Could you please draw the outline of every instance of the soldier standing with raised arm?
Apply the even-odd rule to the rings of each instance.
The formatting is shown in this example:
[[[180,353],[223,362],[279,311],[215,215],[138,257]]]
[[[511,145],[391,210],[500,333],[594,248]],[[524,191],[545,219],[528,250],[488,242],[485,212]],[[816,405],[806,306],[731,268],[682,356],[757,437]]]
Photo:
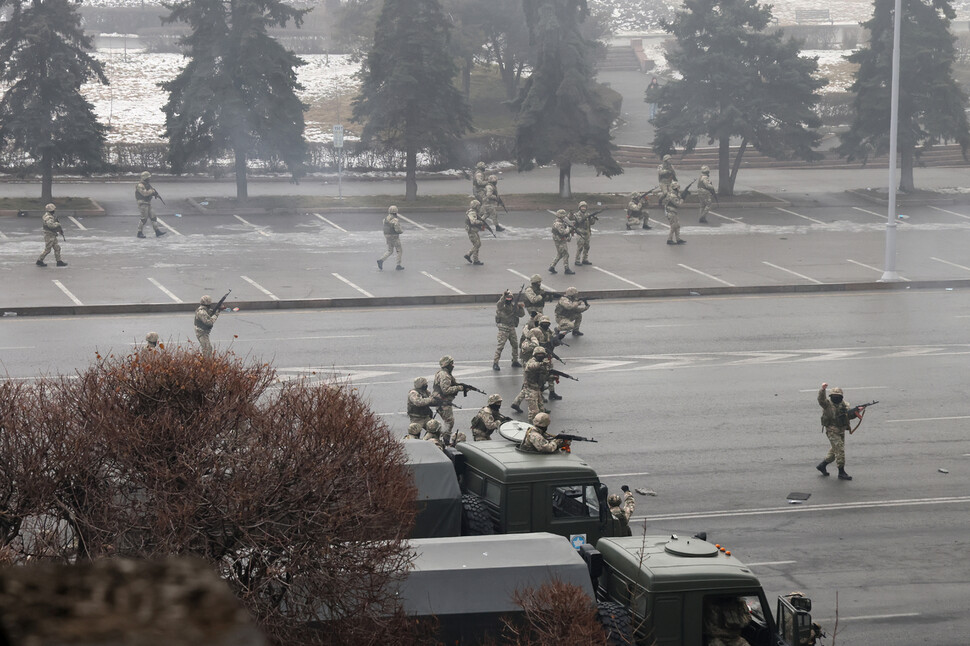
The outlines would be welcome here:
[[[140,181],[136,184],[135,191],[136,202],[140,213],[140,221],[136,237],[141,238],[145,238],[143,231],[145,225],[150,219],[156,238],[165,235],[165,231],[160,230],[157,223],[157,219],[153,212],[152,205],[152,201],[158,194],[150,183],[151,175],[148,171],[143,171],[140,176]]]
[[[844,395],[842,389],[837,387],[832,389],[826,398],[827,383],[823,383],[818,393],[817,400],[822,409],[821,422],[824,431],[830,443],[831,447],[824,459],[816,467],[823,476],[828,476],[827,465],[835,461],[838,468],[838,478],[842,480],[852,480],[851,476],[845,472],[845,431],[850,430],[848,405],[844,400]]]
[[[402,261],[402,248],[400,240],[400,236],[403,231],[398,216],[398,207],[393,205],[389,207],[387,216],[383,219],[383,231],[387,246],[387,250],[381,258],[376,261],[380,271],[382,271],[384,261],[396,251],[397,255],[397,261],[396,270],[403,270]]]
[[[496,305],[495,321],[498,329],[497,338],[497,345],[493,359],[493,370],[500,371],[499,360],[506,343],[511,345],[512,360],[511,367],[521,367],[518,357],[518,342],[516,330],[520,317],[526,316],[524,306],[521,302],[516,303],[511,291],[506,290]]]

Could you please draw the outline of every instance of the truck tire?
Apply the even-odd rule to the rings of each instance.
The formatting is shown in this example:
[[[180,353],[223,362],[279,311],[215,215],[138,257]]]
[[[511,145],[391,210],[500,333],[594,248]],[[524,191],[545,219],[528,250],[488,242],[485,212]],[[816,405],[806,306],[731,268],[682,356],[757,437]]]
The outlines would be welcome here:
[[[496,533],[490,516],[484,500],[479,496],[471,494],[463,494],[462,501],[461,534],[467,536],[492,535]]]
[[[630,611],[619,603],[607,601],[597,602],[597,618],[604,628],[607,636],[607,645],[612,646],[630,646],[634,645],[632,618]]]

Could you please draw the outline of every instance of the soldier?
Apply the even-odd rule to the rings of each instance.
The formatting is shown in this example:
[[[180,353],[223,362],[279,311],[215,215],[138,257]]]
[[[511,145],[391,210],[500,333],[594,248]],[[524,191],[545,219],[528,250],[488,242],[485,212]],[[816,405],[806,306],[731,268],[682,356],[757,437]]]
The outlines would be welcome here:
[[[140,180],[137,184],[135,190],[135,195],[136,201],[140,214],[140,221],[136,237],[141,238],[145,238],[143,231],[145,225],[150,219],[156,237],[160,237],[166,234],[166,231],[160,230],[157,223],[157,219],[152,210],[152,199],[158,195],[156,190],[151,185],[150,181],[151,175],[148,171],[143,171],[140,176]]]
[[[577,241],[576,255],[574,265],[591,265],[592,263],[588,260],[588,256],[592,231],[592,227],[595,217],[588,212],[588,205],[586,201],[580,201],[578,210],[573,215],[573,225]]]
[[[488,176],[484,194],[484,198],[482,202],[484,210],[484,219],[491,219],[495,225],[495,230],[499,232],[504,231],[504,227],[498,222],[497,210],[500,198],[497,187],[498,177],[494,174]]]
[[[146,345],[147,349],[153,350],[158,348],[159,344],[159,336],[157,332],[151,331],[145,336]]]
[[[443,435],[444,444],[449,444],[454,425],[453,402],[456,395],[464,390],[453,377],[454,359],[449,355],[444,355],[439,361],[440,370],[436,374],[434,380],[433,391],[439,402],[438,412],[445,428]]]
[[[523,451],[546,453],[554,453],[560,450],[563,445],[563,441],[547,434],[547,430],[552,420],[547,413],[538,413],[532,423],[533,425],[528,429],[519,447]]]
[[[207,357],[211,357],[213,353],[213,349],[210,341],[209,336],[214,324],[220,313],[218,309],[213,310],[213,306],[211,296],[205,295],[201,297],[200,304],[195,313],[195,317],[194,322],[196,335],[201,347],[203,356]]]
[[[437,419],[431,419],[426,426],[426,433],[423,439],[434,443],[439,448],[443,450],[446,444],[442,439],[441,432],[442,425]]]
[[[661,165],[658,166],[658,182],[660,186],[661,194],[665,194],[669,191],[671,183],[677,181],[676,171],[673,166],[670,155],[667,154],[663,156]]]
[[[509,419],[500,413],[501,404],[503,400],[499,394],[493,394],[488,397],[486,406],[482,407],[476,415],[471,419],[471,426],[474,441],[481,441],[490,440],[493,434],[501,425],[505,421]]]
[[[561,209],[556,212],[556,219],[552,227],[553,240],[558,254],[549,268],[549,272],[553,274],[557,273],[556,266],[561,259],[564,261],[564,274],[571,274],[575,273],[569,266],[569,258],[568,243],[572,235],[572,226],[568,220],[568,215],[565,210]]]
[[[497,346],[493,358],[493,370],[500,371],[499,360],[506,343],[511,345],[512,360],[511,367],[521,367],[518,357],[518,346],[516,334],[516,329],[521,316],[525,316],[524,306],[521,302],[517,303],[511,292],[507,289],[496,304],[495,321],[498,329],[497,338]]]
[[[529,407],[528,418],[531,422],[536,415],[544,410],[542,402],[542,391],[548,381],[551,364],[544,347],[538,346],[533,352],[533,358],[525,365],[522,388],[520,392],[521,398],[517,396],[516,400],[520,402],[524,399]],[[510,407],[518,412],[522,412],[517,402]]]
[[[42,222],[45,245],[45,249],[36,262],[37,266],[45,267],[48,265],[43,261],[52,249],[54,252],[57,267],[64,267],[69,265],[61,259],[61,251],[57,236],[60,234],[63,238],[63,230],[55,214],[56,206],[52,203],[48,203],[45,207],[45,212],[42,218]]]
[[[824,459],[815,467],[824,476],[828,476],[827,465],[835,461],[838,468],[838,478],[842,480],[852,480],[851,476],[845,472],[845,431],[850,429],[848,413],[848,404],[844,400],[844,395],[842,389],[838,387],[832,388],[827,399],[826,395],[827,383],[823,383],[818,393],[817,400],[822,409],[821,422],[823,429],[831,445],[830,449]]]
[[[486,172],[486,164],[480,160],[476,165],[476,169],[472,179],[472,191],[475,198],[480,202],[484,201],[486,187],[488,183]]]
[[[396,270],[403,270],[402,261],[402,247],[400,241],[400,235],[403,231],[398,218],[398,207],[393,205],[389,207],[387,216],[383,219],[383,230],[387,245],[387,250],[381,258],[376,261],[380,271],[382,271],[384,262],[395,250],[397,254],[397,261]]]
[[[551,320],[545,316],[541,316],[538,320],[536,326],[529,331],[529,336],[532,340],[533,348],[533,353],[535,347],[543,347],[550,359],[550,366],[552,359],[552,353],[555,347],[561,343],[561,338],[559,332],[551,329]],[[550,400],[561,400],[562,396],[556,393],[555,389],[556,381],[556,377],[550,374],[547,384]]]
[[[573,336],[582,336],[584,333],[579,330],[582,320],[582,313],[589,309],[588,302],[578,297],[578,290],[574,287],[568,287],[557,304],[555,314],[559,330],[563,332],[571,332]]]
[[[483,265],[484,263],[479,260],[479,252],[481,245],[480,232],[484,230],[484,226],[480,218],[479,213],[480,202],[477,200],[472,200],[469,207],[465,215],[465,228],[472,245],[471,251],[463,256],[470,263],[474,265]]]
[[[412,425],[418,425],[415,432],[409,426],[409,432],[412,436],[419,437],[422,429],[426,429],[428,423],[433,417],[432,407],[438,403],[438,399],[429,392],[427,379],[418,376],[413,383],[413,389],[408,393],[407,408],[407,414]]]
[[[633,535],[629,527],[629,522],[635,510],[636,504],[634,497],[627,485],[623,485],[621,489],[624,493],[622,501],[620,496],[616,494],[611,494],[608,498],[608,504],[609,510],[613,517],[618,521],[625,535]]]
[[[670,185],[669,191],[664,194],[661,199],[669,224],[670,230],[667,242],[668,245],[681,244],[685,244],[685,241],[681,239],[679,235],[680,227],[678,215],[678,208],[683,205],[683,198],[681,197],[679,183],[674,180]]]
[[[700,216],[699,223],[708,223],[707,215],[711,208],[714,197],[716,194],[716,190],[710,178],[710,169],[707,165],[701,167],[701,174],[697,182],[698,186],[699,210]]]
[[[530,316],[534,318],[536,313],[542,314],[546,300],[553,297],[541,287],[542,279],[539,274],[533,274],[530,279],[530,285],[525,288],[523,292],[522,297],[526,305],[526,309]]]
[[[649,224],[648,203],[648,196],[644,193],[633,193],[627,207],[627,220],[626,227],[628,231],[642,226],[642,229],[648,230],[652,228]]]

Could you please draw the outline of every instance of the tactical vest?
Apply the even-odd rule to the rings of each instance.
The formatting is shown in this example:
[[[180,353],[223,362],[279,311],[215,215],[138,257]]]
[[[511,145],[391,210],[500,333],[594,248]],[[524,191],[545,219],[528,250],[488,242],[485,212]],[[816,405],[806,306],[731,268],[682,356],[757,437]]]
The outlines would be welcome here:
[[[392,218],[386,217],[383,224],[383,229],[384,235],[388,236],[393,235],[397,235],[394,222]]]
[[[433,414],[431,406],[418,406],[413,404],[409,395],[407,406],[407,413],[409,416],[420,417],[431,417]],[[422,398],[426,396],[418,391],[413,390],[410,392],[416,392]]]

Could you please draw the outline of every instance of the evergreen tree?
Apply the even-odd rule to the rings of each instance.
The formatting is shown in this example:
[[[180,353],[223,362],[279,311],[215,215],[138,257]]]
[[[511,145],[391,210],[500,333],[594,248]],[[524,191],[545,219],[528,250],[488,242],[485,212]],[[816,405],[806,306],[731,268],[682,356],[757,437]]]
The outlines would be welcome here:
[[[966,114],[967,96],[954,80],[955,38],[948,29],[955,13],[949,0],[902,0],[900,78],[897,146],[900,158],[900,190],[914,190],[913,168],[922,147],[928,147],[941,140],[954,140],[961,144],[965,157],[970,144],[970,131]],[[849,160],[887,154],[889,149],[891,77],[894,22],[894,0],[875,0],[873,17],[863,25],[871,35],[868,45],[847,57],[849,61],[859,64],[851,90],[854,94],[855,117],[848,132],[841,136],[839,152]]]
[[[167,5],[170,11],[166,22],[187,22],[192,32],[182,39],[190,61],[176,78],[160,85],[170,96],[163,109],[166,116],[166,134],[170,140],[169,161],[174,171],[179,174],[189,163],[214,161],[230,151],[234,154],[237,199],[247,198],[247,162],[250,157],[280,156],[295,177],[300,175],[306,152],[304,133],[304,106],[295,93],[303,88],[297,81],[295,69],[305,63],[267,34],[269,26],[285,27],[291,20],[298,28],[307,10],[297,10],[279,0],[184,0]]]
[[[512,105],[516,112],[516,156],[519,170],[527,170],[538,164],[556,163],[560,171],[559,193],[562,198],[571,197],[570,176],[572,163],[593,165],[598,172],[609,177],[622,173],[622,169],[612,156],[613,145],[610,127],[620,111],[619,101],[608,101],[606,88],[595,82],[590,43],[580,34],[580,24],[589,13],[586,0],[523,0],[526,19],[536,50],[533,70]]]
[[[822,124],[813,109],[820,97],[818,91],[827,81],[813,77],[818,68],[817,59],[800,57],[800,43],[792,38],[785,39],[780,31],[766,32],[771,16],[770,7],[758,4],[757,0],[686,0],[671,23],[664,22],[665,29],[676,37],[676,47],[667,54],[667,61],[680,77],[661,88],[658,102],[661,108],[654,121],[656,129],[653,147],[658,154],[670,153],[677,144],[692,151],[702,136],[719,147],[719,194],[731,196],[744,151],[748,145],[765,154],[780,159],[795,157],[811,160],[821,157],[814,149],[821,138],[816,129]],[[732,165],[729,148],[732,136],[740,138],[740,147]]]
[[[376,140],[384,145],[405,151],[406,159],[406,201],[416,200],[417,194],[416,170],[418,152],[422,150],[443,150],[471,128],[471,118],[468,104],[454,83],[457,69],[449,50],[449,25],[438,0],[387,0],[379,17],[374,35],[374,45],[365,60],[360,73],[362,80],[360,92],[353,102],[353,121],[363,124],[361,139],[366,142]]]
[[[0,101],[0,146],[11,145],[31,158],[42,176],[41,198],[51,200],[54,169],[70,165],[85,173],[103,165],[105,127],[98,122],[93,105],[82,96],[80,89],[82,84],[92,78],[108,84],[101,65],[87,53],[91,48],[91,39],[84,35],[76,6],[66,0],[0,0],[0,13],[8,13],[8,21],[0,23],[0,83],[8,88]]]

